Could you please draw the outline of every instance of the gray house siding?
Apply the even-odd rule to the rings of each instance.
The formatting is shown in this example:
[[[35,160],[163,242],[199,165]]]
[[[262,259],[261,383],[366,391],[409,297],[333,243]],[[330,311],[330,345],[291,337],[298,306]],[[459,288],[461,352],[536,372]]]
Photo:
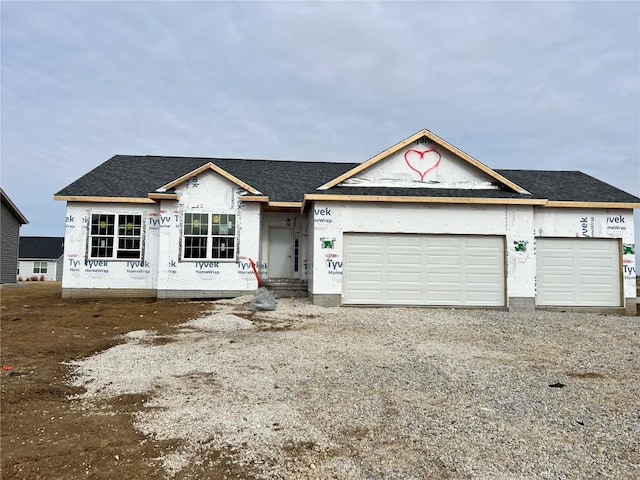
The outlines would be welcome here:
[[[16,274],[18,262],[18,252],[20,223],[3,200],[1,206],[1,231],[0,254],[0,283],[16,283]]]
[[[62,281],[63,267],[63,263],[64,257],[61,256],[56,262],[56,270],[55,281]]]

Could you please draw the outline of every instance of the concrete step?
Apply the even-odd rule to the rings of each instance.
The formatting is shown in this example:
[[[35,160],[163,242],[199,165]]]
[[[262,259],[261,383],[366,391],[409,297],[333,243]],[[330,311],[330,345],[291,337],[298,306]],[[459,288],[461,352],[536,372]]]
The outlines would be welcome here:
[[[308,284],[309,283],[295,280],[270,280],[262,284],[268,289],[278,298],[304,298],[308,297]]]

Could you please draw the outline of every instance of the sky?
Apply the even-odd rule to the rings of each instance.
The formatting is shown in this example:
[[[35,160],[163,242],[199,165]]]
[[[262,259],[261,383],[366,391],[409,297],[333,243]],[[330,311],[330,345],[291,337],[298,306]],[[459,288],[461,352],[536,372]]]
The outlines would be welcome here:
[[[363,162],[425,127],[493,169],[579,170],[640,197],[640,2],[87,2],[1,1],[0,6],[1,30],[1,186],[28,219],[20,235],[64,236],[65,203],[52,200],[55,193],[115,154]],[[640,239],[640,213],[635,213],[636,237]]]

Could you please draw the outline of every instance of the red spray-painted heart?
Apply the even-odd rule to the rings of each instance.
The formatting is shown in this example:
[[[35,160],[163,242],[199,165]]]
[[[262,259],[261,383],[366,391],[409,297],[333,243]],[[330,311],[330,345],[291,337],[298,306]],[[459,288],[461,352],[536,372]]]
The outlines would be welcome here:
[[[429,172],[437,167],[441,161],[441,157],[440,153],[431,149],[422,151],[414,150],[408,150],[404,155],[405,160],[410,169],[411,169],[420,175],[422,182],[424,178]]]

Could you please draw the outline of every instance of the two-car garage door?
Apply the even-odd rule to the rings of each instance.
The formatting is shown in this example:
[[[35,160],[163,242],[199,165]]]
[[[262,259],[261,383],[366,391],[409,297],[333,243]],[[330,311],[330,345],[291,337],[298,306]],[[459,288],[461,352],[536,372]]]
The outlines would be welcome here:
[[[504,306],[506,301],[505,286],[505,265],[504,236],[438,235],[361,233],[344,233],[343,304],[421,305],[438,306]]]

